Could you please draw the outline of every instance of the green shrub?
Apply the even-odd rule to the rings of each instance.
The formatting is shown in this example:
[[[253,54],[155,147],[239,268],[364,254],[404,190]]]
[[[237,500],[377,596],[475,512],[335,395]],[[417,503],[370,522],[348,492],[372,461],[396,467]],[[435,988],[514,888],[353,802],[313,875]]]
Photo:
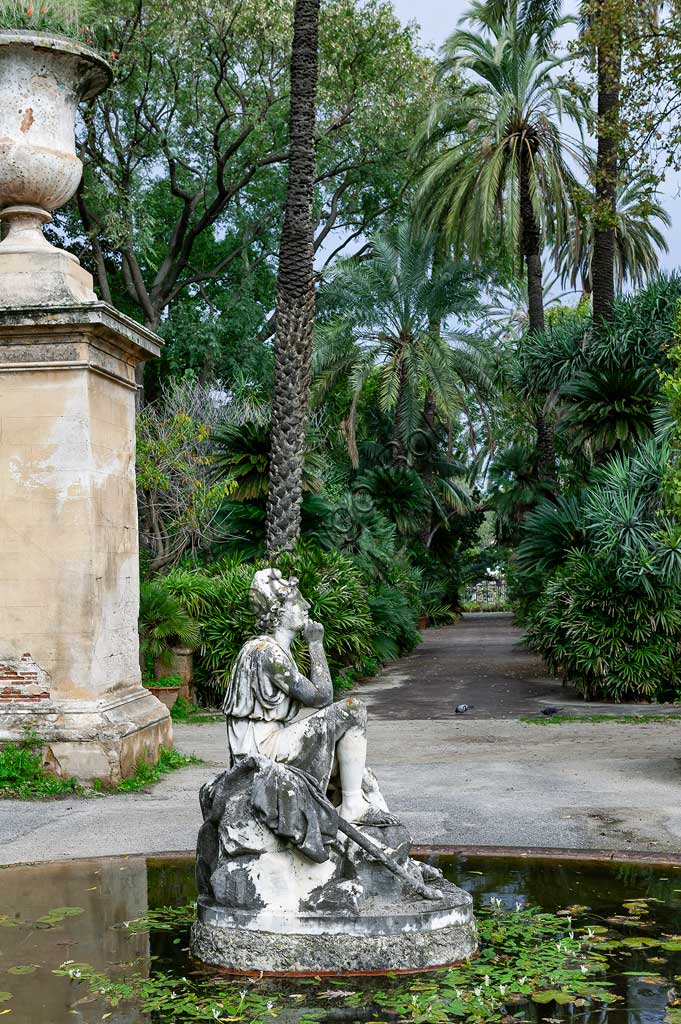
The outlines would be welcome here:
[[[524,593],[529,645],[544,657],[550,668],[574,683],[586,697],[610,700],[665,699],[673,696],[678,686],[681,627],[681,531],[665,510],[664,476],[669,459],[668,445],[652,439],[629,455],[618,455],[593,474],[592,483],[575,499],[562,499],[555,505],[541,505],[527,520],[524,539],[518,550],[513,573],[513,594]]]
[[[157,679],[156,678],[145,680],[144,684],[146,687],[169,688],[180,687],[184,685],[184,681],[181,676],[174,674],[163,676]]]
[[[382,577],[376,577],[374,560],[301,543],[294,553],[283,553],[278,563],[283,574],[299,578],[301,591],[311,604],[311,616],[323,624],[325,631],[325,648],[335,687],[343,690],[360,675],[374,673],[381,664],[414,647],[420,640],[417,628],[419,572],[397,560]],[[153,582],[200,623],[201,647],[195,661],[195,681],[215,697],[225,689],[234,660],[245,640],[256,634],[256,619],[249,606],[248,595],[254,572],[266,566],[266,561],[246,561],[238,555],[230,554],[199,569],[178,568]],[[309,670],[307,646],[298,638],[292,650],[302,672]]]
[[[197,649],[201,638],[199,624],[186,609],[179,598],[159,579],[142,582],[140,588],[139,628],[140,644],[140,655],[146,674],[153,675],[154,660],[160,659],[161,663],[168,664],[171,658],[171,648],[174,643]]]
[[[540,600],[529,618],[527,636],[530,646],[543,657],[552,670],[573,682],[585,698],[615,701],[673,699],[681,681],[681,608],[678,589],[659,583],[654,600],[640,588],[630,589],[622,586],[613,572],[610,560],[585,552],[572,552],[564,566],[550,579]]]

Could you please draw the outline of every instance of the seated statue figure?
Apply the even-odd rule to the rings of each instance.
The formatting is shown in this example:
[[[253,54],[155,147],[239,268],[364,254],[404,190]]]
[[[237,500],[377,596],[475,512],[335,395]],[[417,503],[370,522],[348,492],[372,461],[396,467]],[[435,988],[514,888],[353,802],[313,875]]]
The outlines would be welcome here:
[[[196,877],[199,896],[191,943],[193,954],[206,962],[230,969],[290,974],[322,971],[334,974],[449,965],[470,955],[477,946],[470,897],[445,881],[437,867],[411,859],[411,838],[405,825],[389,813],[367,763],[367,713],[361,701],[351,698],[334,703],[331,678],[324,650],[322,626],[309,618],[310,606],[300,593],[297,579],[285,579],[276,568],[256,571],[250,590],[250,602],[259,619],[259,635],[244,644],[232,668],[224,702],[229,746],[229,765],[201,787],[200,800],[203,819],[197,840]],[[310,654],[309,678],[300,672],[291,653],[291,643],[302,632]]]
[[[309,618],[310,605],[301,595],[296,578],[285,579],[279,570],[270,568],[255,572],[248,599],[258,618],[259,635],[243,644],[232,669],[224,702],[229,750],[229,766],[202,787],[200,797],[203,820],[197,846],[196,875],[200,896],[235,911],[266,915],[329,912],[357,915],[372,893],[399,900],[403,892],[415,893],[426,899],[440,899],[441,891],[429,884],[440,873],[409,858],[411,842],[407,828],[389,813],[372,772],[366,767],[367,717],[365,705],[354,697],[333,703],[332,682],[323,644],[323,627]],[[300,672],[291,653],[291,643],[302,631],[310,654],[309,679]],[[302,709],[313,709],[304,718]]]
[[[285,579],[278,569],[267,568],[255,573],[250,592],[250,603],[257,616],[260,634],[243,645],[232,670],[223,706],[226,721],[231,764],[235,766],[241,759],[259,755],[302,772],[314,779],[321,793],[340,791],[339,815],[351,823],[384,816],[387,809],[373,775],[366,767],[367,716],[364,704],[354,697],[334,703],[331,677],[323,645],[323,626],[309,618],[310,606],[299,591],[297,578]],[[290,650],[293,641],[301,631],[308,644],[310,661],[309,679],[299,671]],[[303,708],[319,709],[306,717],[297,718]]]

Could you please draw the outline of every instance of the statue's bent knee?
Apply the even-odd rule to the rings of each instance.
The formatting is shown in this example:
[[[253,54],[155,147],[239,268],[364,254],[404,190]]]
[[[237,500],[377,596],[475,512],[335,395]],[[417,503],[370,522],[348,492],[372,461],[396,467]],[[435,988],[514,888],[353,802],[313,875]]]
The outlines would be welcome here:
[[[355,697],[349,697],[337,703],[344,714],[350,718],[354,724],[366,730],[368,719],[368,714],[366,706],[363,701]]]

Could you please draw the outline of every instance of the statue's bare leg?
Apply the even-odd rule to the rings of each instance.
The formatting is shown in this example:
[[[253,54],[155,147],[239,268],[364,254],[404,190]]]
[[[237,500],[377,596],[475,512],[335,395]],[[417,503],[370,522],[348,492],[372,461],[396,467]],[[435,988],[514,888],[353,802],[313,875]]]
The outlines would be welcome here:
[[[356,724],[351,725],[337,741],[336,751],[342,794],[342,801],[339,811],[340,815],[348,821],[360,821],[369,809],[369,805],[363,793],[362,786],[366,765],[367,741],[367,722],[366,709],[361,702],[355,701],[356,709],[352,709],[357,718]]]
[[[275,759],[304,769],[317,777],[322,785],[327,786],[334,760],[337,762],[342,798],[339,812],[346,820],[359,821],[370,808],[362,789],[366,766],[367,738],[367,713],[364,704],[356,698],[349,698],[333,704],[305,718],[281,729],[276,738]]]

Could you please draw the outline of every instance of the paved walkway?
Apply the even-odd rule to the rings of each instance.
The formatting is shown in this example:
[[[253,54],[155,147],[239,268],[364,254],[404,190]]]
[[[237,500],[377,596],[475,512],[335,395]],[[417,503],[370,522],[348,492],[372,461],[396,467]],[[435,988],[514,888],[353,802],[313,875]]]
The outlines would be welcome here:
[[[560,847],[679,853],[681,846],[681,721],[622,724],[582,722],[557,725],[525,724],[513,716],[533,717],[548,702],[569,713],[561,686],[543,677],[538,662],[513,646],[518,637],[508,617],[472,616],[451,628],[429,631],[422,648],[361,690],[370,706],[370,756],[392,810],[405,820],[416,842],[424,844]],[[205,764],[174,773],[145,793],[41,803],[0,802],[0,863],[99,855],[190,850],[194,845],[200,818],[197,795],[200,784],[222,767],[225,747],[224,726],[217,724],[176,727],[177,747],[200,756]],[[465,716],[454,715],[453,708],[463,700],[476,706]]]
[[[469,704],[466,719],[502,719],[540,716],[545,709],[557,708],[561,715],[586,717],[596,715],[681,714],[681,705],[622,705],[584,702],[571,687],[564,687],[558,679],[549,676],[541,659],[530,653],[521,643],[522,631],[513,625],[512,615],[508,613],[469,613],[454,625],[426,631],[422,644],[409,655],[387,667],[379,677],[364,684],[355,691],[367,702],[373,719],[394,720],[430,719],[443,720],[459,717],[455,710],[458,705]]]

